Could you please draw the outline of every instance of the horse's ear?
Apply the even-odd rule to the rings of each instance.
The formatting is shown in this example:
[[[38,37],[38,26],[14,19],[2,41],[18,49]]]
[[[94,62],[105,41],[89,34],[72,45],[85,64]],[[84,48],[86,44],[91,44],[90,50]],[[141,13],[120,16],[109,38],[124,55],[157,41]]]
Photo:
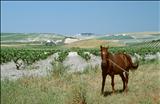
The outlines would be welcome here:
[[[102,45],[100,45],[100,49],[102,49]]]
[[[105,48],[109,49],[111,47],[108,46]]]

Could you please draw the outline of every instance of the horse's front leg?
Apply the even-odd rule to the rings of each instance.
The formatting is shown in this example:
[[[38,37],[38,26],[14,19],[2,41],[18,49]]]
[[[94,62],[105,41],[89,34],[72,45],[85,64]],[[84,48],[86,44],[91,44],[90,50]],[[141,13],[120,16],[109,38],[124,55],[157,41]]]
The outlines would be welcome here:
[[[104,90],[105,82],[107,74],[102,74],[102,83],[101,94],[103,94]]]
[[[114,75],[111,75],[111,79],[112,79],[111,83],[112,87],[112,92],[114,93],[115,92],[114,85]]]

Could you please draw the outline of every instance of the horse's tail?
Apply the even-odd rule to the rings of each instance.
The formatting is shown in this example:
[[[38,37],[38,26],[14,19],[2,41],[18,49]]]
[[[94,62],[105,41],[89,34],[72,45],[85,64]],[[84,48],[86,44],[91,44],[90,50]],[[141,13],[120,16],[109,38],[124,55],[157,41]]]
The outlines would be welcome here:
[[[136,65],[132,63],[132,68],[130,69],[137,69],[139,65],[139,63],[136,64]]]
[[[129,55],[125,54],[125,55],[127,58],[130,64],[129,67],[130,65],[130,70],[136,70],[138,68],[139,64],[139,62],[138,62],[135,64],[133,63],[131,57]]]

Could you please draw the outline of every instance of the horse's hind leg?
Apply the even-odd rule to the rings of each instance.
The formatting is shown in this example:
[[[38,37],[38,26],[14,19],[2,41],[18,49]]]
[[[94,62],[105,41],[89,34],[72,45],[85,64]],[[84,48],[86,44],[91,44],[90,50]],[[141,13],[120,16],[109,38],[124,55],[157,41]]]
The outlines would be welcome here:
[[[125,73],[126,85],[125,91],[127,92],[128,90],[128,78],[129,74],[127,73]]]
[[[123,74],[120,74],[120,76],[123,82],[123,91],[124,91],[126,87],[125,78]]]
[[[112,81],[111,82],[113,94],[115,92],[114,85],[114,75],[111,76]]]
[[[102,75],[102,83],[101,94],[103,94],[104,90],[105,83],[106,77],[108,75]]]

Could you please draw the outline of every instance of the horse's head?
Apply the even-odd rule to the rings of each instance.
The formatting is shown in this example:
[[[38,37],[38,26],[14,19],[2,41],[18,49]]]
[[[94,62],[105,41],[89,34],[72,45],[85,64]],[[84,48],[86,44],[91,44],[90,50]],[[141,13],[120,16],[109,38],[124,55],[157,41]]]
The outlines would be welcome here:
[[[104,47],[100,46],[101,54],[101,56],[102,62],[106,62],[106,60],[108,56],[109,55],[108,50],[109,47]]]

